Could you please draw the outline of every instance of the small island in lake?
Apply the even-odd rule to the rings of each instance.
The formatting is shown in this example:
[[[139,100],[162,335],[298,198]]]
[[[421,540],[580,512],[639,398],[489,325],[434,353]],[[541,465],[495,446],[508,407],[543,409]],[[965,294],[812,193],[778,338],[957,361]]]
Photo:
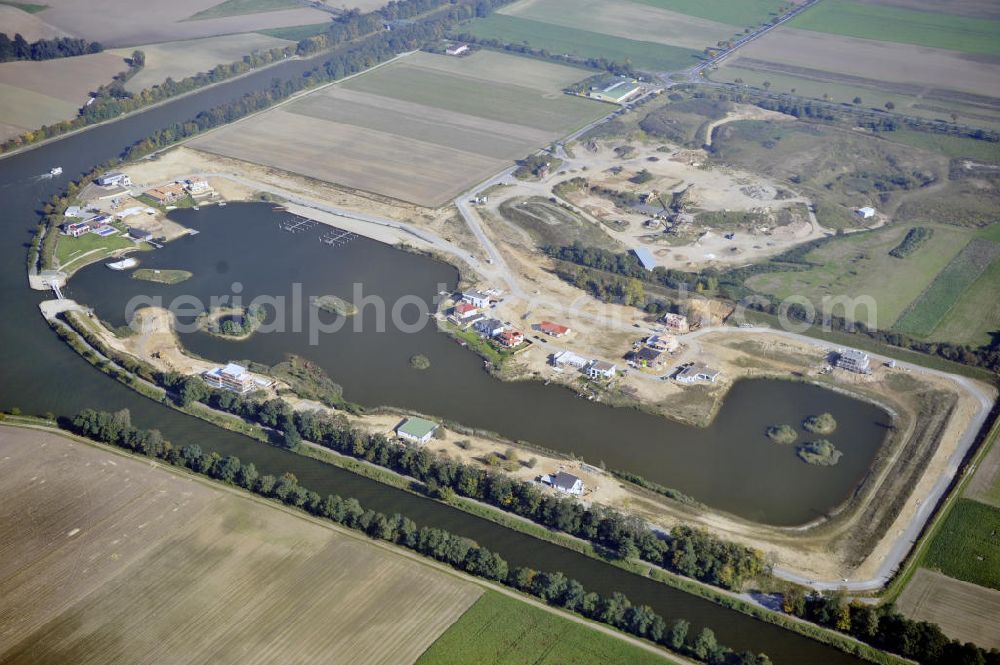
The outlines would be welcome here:
[[[339,314],[346,317],[355,315],[358,311],[355,305],[341,298],[331,295],[316,297],[312,298],[312,304],[322,310],[333,313]]]
[[[169,269],[138,269],[131,273],[130,278],[145,281],[170,285],[179,283],[191,278],[193,273],[185,270]]]
[[[796,452],[800,459],[809,464],[825,466],[832,466],[838,463],[843,453],[835,447],[833,443],[825,439],[815,441],[803,444],[798,447]]]
[[[411,368],[419,370],[425,370],[430,368],[431,364],[429,359],[424,354],[416,354],[410,358],[410,364]]]
[[[769,426],[765,431],[766,436],[772,441],[779,444],[787,445],[792,443],[797,439],[798,434],[794,428],[787,424]]]
[[[827,435],[835,431],[837,427],[837,423],[831,413],[823,413],[822,414],[810,416],[803,421],[802,425],[805,430],[811,433]]]
[[[259,305],[252,305],[248,308],[238,307],[225,307],[216,309],[201,316],[199,322],[203,330],[219,337],[231,340],[243,340],[248,338],[260,327],[265,317],[265,310]]]

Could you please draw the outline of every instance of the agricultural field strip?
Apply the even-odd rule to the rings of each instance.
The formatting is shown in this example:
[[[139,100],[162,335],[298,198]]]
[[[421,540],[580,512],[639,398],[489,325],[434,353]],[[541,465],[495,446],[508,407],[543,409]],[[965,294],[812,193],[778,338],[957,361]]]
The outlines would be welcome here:
[[[1000,243],[980,238],[974,238],[963,249],[934,279],[924,292],[914,300],[893,326],[897,330],[923,337],[930,336],[963,295],[1000,255]]]
[[[947,316],[940,321],[931,335],[935,339],[969,344],[973,346],[986,345],[991,342],[991,335],[1000,329],[1000,299],[997,294],[1000,290],[1000,259],[996,259],[961,295],[949,311]]]
[[[1000,97],[994,92],[1000,79],[1000,60],[996,59],[971,64],[968,56],[956,52],[907,44],[886,42],[783,27],[744,47],[729,64],[737,66],[745,59],[782,66],[850,76],[862,79],[885,81],[891,91],[894,84],[961,91],[982,97]]]
[[[702,56],[701,52],[691,49],[651,42],[634,40],[513,16],[495,13],[485,18],[475,20],[456,31],[462,33],[468,32],[481,39],[496,39],[505,43],[518,44],[526,42],[536,48],[543,48],[553,53],[565,53],[584,58],[603,58],[617,62],[630,61],[635,67],[656,71],[666,71],[680,69],[696,64]]]
[[[212,153],[269,166],[357,189],[369,191],[431,207],[442,205],[469,186],[501,170],[508,162],[392,134],[318,119],[275,109],[269,113],[231,127],[224,128],[192,142],[190,147]]]
[[[1000,592],[958,580],[921,568],[915,573],[896,603],[899,610],[909,618],[938,624],[946,635],[964,642],[972,642],[985,649],[1000,648],[1000,633],[996,629],[996,621],[1000,614]]]
[[[736,2],[729,0],[632,0],[632,1],[658,8],[740,27],[756,27],[778,14],[783,7],[789,4],[786,0],[740,0]]]
[[[503,122],[510,122],[554,133],[553,139],[604,115],[607,109],[603,104],[553,90],[545,93],[537,89],[508,84],[496,84],[477,78],[431,70],[425,67],[411,65],[404,59],[378,69],[368,75],[356,77],[342,84],[343,88],[387,97]]]
[[[310,95],[284,108],[289,112],[338,123],[354,125],[407,137],[417,137],[423,141],[500,159],[517,159],[532,149],[546,144],[552,137],[550,133],[528,127],[495,121],[446,110],[345,89],[333,87],[315,95]]]
[[[732,37],[738,31],[734,26],[691,16],[625,0],[524,0],[500,9],[499,13],[638,41],[658,43],[700,50]]]
[[[0,662],[141,662],[186,661],[196,655],[210,661],[272,662],[281,655],[294,662],[319,661],[333,652],[347,661],[373,663],[412,662],[479,597],[481,589],[423,565],[270,506],[154,466],[46,433],[2,428],[0,438],[4,468],[19,470],[0,477],[5,527],[17,529],[18,538],[3,538],[4,559],[0,561],[0,631]]]
[[[423,52],[414,53],[407,56],[405,62],[409,65],[448,74],[468,77],[491,83],[499,83],[534,89],[547,94],[556,94],[562,89],[592,75],[592,70],[525,58],[520,56],[497,52],[479,52],[462,58],[444,57]]]
[[[792,19],[788,24],[794,28],[888,42],[903,43],[975,54],[1000,56],[1000,21],[952,15],[944,12],[930,12],[844,0],[827,0]]]
[[[990,450],[981,460],[972,478],[966,487],[963,496],[1000,509],[1000,444],[994,443]]]

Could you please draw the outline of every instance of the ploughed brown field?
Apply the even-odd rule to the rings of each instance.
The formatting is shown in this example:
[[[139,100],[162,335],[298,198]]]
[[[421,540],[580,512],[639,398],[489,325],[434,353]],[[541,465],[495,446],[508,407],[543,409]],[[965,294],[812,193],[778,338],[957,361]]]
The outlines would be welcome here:
[[[150,462],[124,456],[47,432],[0,426],[0,663],[275,663],[411,663],[480,596],[481,589],[416,561],[268,504]]]
[[[462,59],[422,53],[410,55],[338,84],[324,88],[277,108],[195,139],[188,146],[210,153],[268,166],[350,188],[430,207],[440,207],[472,186],[507,168],[516,160],[608,112],[609,106],[560,92],[562,87],[589,75],[585,70],[484,51]]]
[[[953,579],[944,575],[921,568],[916,573],[896,603],[899,610],[909,618],[937,623],[947,636],[965,642],[970,641],[986,649],[1000,648],[1000,633],[996,632],[997,620],[1000,615],[1000,591]]]

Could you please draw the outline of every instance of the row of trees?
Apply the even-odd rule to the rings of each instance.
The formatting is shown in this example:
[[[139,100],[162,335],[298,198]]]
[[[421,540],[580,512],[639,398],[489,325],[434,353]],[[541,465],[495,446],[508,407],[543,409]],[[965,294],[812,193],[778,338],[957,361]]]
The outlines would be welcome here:
[[[89,42],[84,39],[65,37],[49,39],[42,39],[29,43],[20,33],[16,33],[12,40],[6,33],[0,32],[0,62],[23,60],[37,61],[99,53],[104,49],[99,42]]]
[[[259,473],[254,464],[244,464],[236,457],[204,452],[197,444],[176,448],[156,430],[142,430],[132,426],[129,412],[124,410],[113,413],[85,410],[72,419],[71,430],[81,435],[170,463],[275,500],[366,534],[371,538],[387,541],[447,564],[459,570],[508,586],[537,597],[551,605],[568,610],[714,665],[766,665],[771,662],[766,656],[747,652],[737,653],[717,641],[713,632],[706,628],[696,635],[691,635],[688,621],[678,620],[671,626],[649,606],[632,604],[626,596],[616,592],[607,597],[587,590],[583,585],[559,572],[545,572],[523,567],[511,568],[503,557],[469,539],[438,528],[422,527],[401,514],[388,515],[365,508],[356,499],[330,495],[324,497],[300,484],[290,472],[279,476]]]
[[[291,448],[307,440],[344,454],[382,466],[425,483],[432,495],[447,498],[452,493],[486,503],[546,526],[590,541],[621,558],[640,558],[687,576],[728,589],[737,588],[768,571],[760,551],[715,538],[706,532],[683,526],[674,528],[668,537],[655,533],[641,520],[600,505],[588,507],[577,501],[543,493],[535,483],[513,479],[504,474],[461,463],[427,449],[402,446],[380,434],[369,434],[351,427],[346,417],[315,411],[295,411],[282,399],[260,400],[210,388],[198,378],[171,374],[160,377],[161,384],[175,395],[181,406],[197,401],[283,433],[284,445]]]
[[[840,593],[827,595],[813,594],[808,595],[798,586],[785,593],[782,609],[790,614],[843,632],[871,645],[927,665],[1000,665],[1000,651],[993,649],[988,652],[971,643],[961,643],[944,635],[938,625],[923,621],[913,621],[898,613],[893,605],[874,606],[855,601],[848,603]]]

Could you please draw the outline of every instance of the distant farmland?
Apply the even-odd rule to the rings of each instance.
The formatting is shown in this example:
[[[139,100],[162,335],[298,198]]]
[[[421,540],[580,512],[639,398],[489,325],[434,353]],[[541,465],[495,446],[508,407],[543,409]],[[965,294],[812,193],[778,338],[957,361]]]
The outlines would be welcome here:
[[[948,3],[941,3],[942,12],[918,11],[897,6],[890,6],[846,0],[826,0],[789,21],[790,27],[880,41],[893,42],[971,53],[1000,56],[1000,21],[948,14]]]
[[[522,0],[499,10],[499,14],[590,32],[603,34],[640,42],[649,42],[692,49],[698,51],[732,37],[738,31],[735,26],[628,0]],[[545,49],[545,43],[533,45]]]
[[[543,48],[554,54],[566,54],[584,58],[604,58],[619,63],[630,62],[639,69],[662,71],[682,69],[696,64],[701,52],[690,49],[651,42],[639,41],[512,16],[494,14],[483,19],[473,21],[458,30],[481,39],[496,39],[506,43],[517,44],[525,42],[537,48]]]
[[[896,111],[928,119],[950,119],[953,113],[962,123],[986,127],[1000,127],[1000,20],[975,16],[974,8],[986,6],[986,2],[929,3],[918,0],[883,2],[853,2],[846,0],[825,0],[743,49],[710,76],[713,80],[733,82],[739,79],[750,86],[761,87],[768,80],[771,92],[782,92],[846,103],[860,97],[862,106],[882,109],[889,102]],[[902,6],[911,5],[920,11]]]
[[[186,475],[46,433],[0,426],[0,664],[206,662],[275,663],[411,663],[480,596],[481,588],[415,561],[249,497],[231,493]]]
[[[802,0],[740,0],[736,2],[729,0],[633,0],[659,8],[741,27],[751,27],[760,25],[784,9],[796,4]]]
[[[588,71],[485,51],[463,59],[417,53],[248,120],[213,132],[191,143],[191,147],[225,156],[262,164],[358,190],[366,191],[430,207],[439,206],[525,155],[609,112],[607,105],[562,93],[560,88],[588,76]]]

